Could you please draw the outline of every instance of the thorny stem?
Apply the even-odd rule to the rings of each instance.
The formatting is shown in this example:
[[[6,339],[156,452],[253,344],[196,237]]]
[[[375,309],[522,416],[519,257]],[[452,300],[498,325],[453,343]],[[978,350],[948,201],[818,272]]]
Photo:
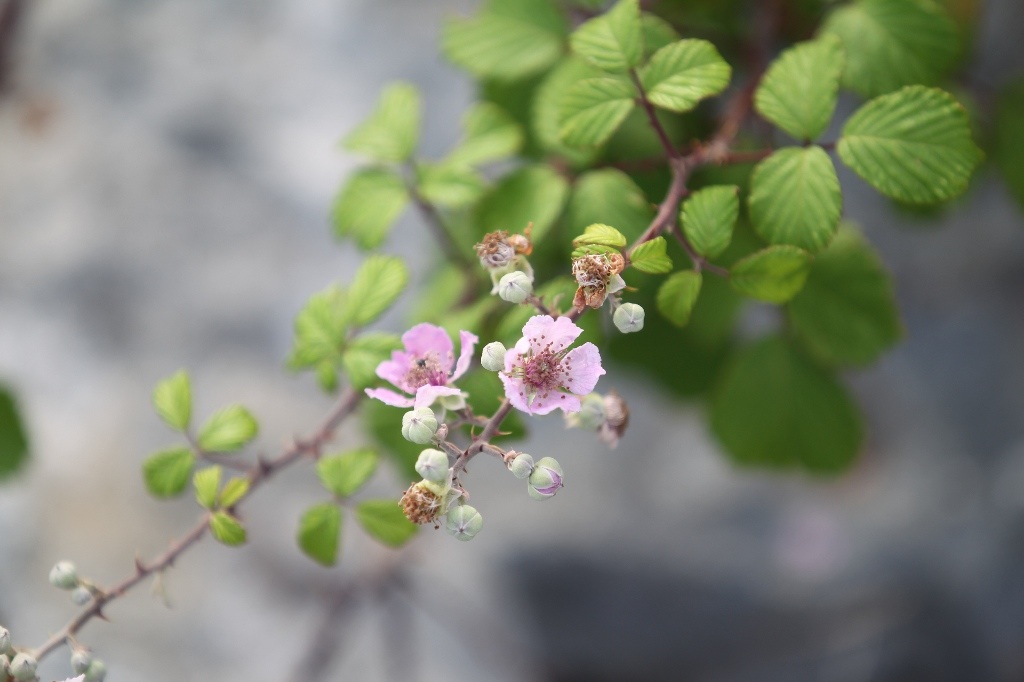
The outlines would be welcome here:
[[[497,434],[502,422],[512,410],[511,402],[506,398],[488,421],[483,430],[478,436],[474,438],[473,443],[460,453],[452,468],[453,474],[457,476],[460,471],[464,471],[469,461],[477,454],[485,449],[491,439]]]

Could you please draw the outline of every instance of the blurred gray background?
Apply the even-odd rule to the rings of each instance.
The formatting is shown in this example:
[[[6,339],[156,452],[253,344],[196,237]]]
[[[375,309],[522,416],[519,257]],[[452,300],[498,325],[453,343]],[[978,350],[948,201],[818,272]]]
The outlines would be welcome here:
[[[589,435],[564,431],[558,418],[537,419],[528,451],[559,456],[569,486],[544,505],[528,500],[522,485],[489,461],[473,467],[470,486],[487,528],[470,544],[429,531],[401,561],[411,564],[403,590],[362,599],[324,630],[325,608],[349,580],[395,560],[349,525],[340,567],[323,570],[300,555],[293,540],[298,515],[322,495],[310,467],[295,467],[245,505],[251,543],[235,551],[204,540],[163,581],[172,609],[142,588],[85,629],[80,638],[108,662],[111,680],[286,680],[321,633],[332,650],[323,679],[486,680],[1024,680],[1024,236],[1020,211],[993,173],[984,172],[967,199],[929,223],[898,214],[854,177],[843,175],[847,215],[862,225],[893,270],[908,339],[877,367],[849,376],[868,420],[867,448],[856,469],[834,482],[736,469],[717,451],[698,409],[674,403],[613,366],[601,385],[618,388],[633,405],[634,423],[618,449],[611,452]],[[284,371],[294,315],[311,293],[349,276],[359,256],[331,239],[327,219],[333,193],[358,160],[339,152],[335,142],[369,112],[383,84],[396,78],[414,82],[425,95],[424,155],[439,157],[457,138],[459,117],[472,97],[470,82],[437,56],[436,39],[443,16],[472,11],[471,0],[221,0],[26,0],[0,105],[0,380],[16,388],[33,439],[33,464],[15,481],[0,485],[0,618],[19,644],[36,646],[76,612],[69,599],[46,583],[50,565],[66,557],[103,585],[129,573],[136,554],[149,558],[195,522],[193,501],[154,502],[143,490],[138,466],[146,455],[175,441],[150,410],[153,383],[183,366],[191,370],[199,415],[241,400],[261,418],[260,451],[272,456],[295,435],[311,430],[331,405],[309,378]],[[1014,0],[987,5],[973,68],[991,86],[1022,72],[1023,6]],[[427,232],[407,213],[386,247],[426,271]],[[42,679],[62,679],[70,669],[62,651],[42,666]],[[376,478],[375,492],[394,496],[405,484],[386,474]],[[351,425],[336,442],[339,448],[362,441]],[[383,325],[401,332],[400,314]]]

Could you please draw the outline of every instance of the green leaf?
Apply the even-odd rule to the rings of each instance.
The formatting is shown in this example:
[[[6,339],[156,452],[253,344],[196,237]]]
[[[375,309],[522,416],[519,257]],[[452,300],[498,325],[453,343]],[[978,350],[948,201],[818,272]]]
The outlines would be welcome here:
[[[523,167],[504,177],[481,201],[476,210],[476,222],[482,234],[495,230],[522,231],[528,223],[533,223],[532,239],[539,242],[559,217],[568,194],[568,183],[563,177],[546,165],[532,165]]]
[[[643,57],[643,34],[638,0],[619,0],[607,13],[586,21],[570,35],[570,42],[573,52],[604,71],[614,73],[623,73],[640,64]]]
[[[827,245],[837,231],[842,209],[842,194],[834,165],[826,152],[816,145],[804,148],[789,147],[778,150],[758,164],[753,172],[748,203],[751,222],[759,235],[771,244],[789,244],[814,252]]]
[[[561,11],[546,0],[491,0],[478,15],[465,19],[455,19],[446,23],[442,31],[441,48],[447,59],[478,77],[505,80],[516,80],[544,70],[556,61],[564,51],[565,19]]]
[[[840,158],[868,183],[884,194],[900,201],[917,204],[937,203],[955,197],[965,191],[973,171],[984,156],[973,142],[967,112],[952,96],[941,90],[919,86],[910,86],[872,100],[856,111],[845,124],[837,148]]]
[[[946,74],[957,58],[960,48],[956,27],[947,15],[931,0],[859,0],[836,9],[825,22],[821,32],[837,35],[844,44],[846,56],[843,84],[866,97],[880,95],[909,84],[935,84]]]
[[[849,467],[858,452],[862,439],[862,428],[856,406],[834,376],[822,370],[782,339],[766,338],[743,350],[736,356],[719,383],[711,401],[711,428],[734,459],[741,464],[781,468],[801,467],[816,473],[838,473]]]
[[[688,323],[693,309],[698,299],[702,284],[702,274],[691,270],[676,272],[666,279],[659,288],[656,299],[657,308],[666,318],[674,324],[681,327]]]
[[[306,510],[302,516],[300,521],[297,539],[299,546],[305,554],[318,563],[325,566],[334,566],[337,561],[341,531],[342,511],[338,506],[332,503],[322,503],[313,506]]]
[[[772,303],[784,303],[797,294],[804,285],[811,265],[811,257],[807,252],[792,246],[780,245],[766,248],[742,259],[732,266],[730,274],[730,284],[735,291],[747,296]]]
[[[327,393],[332,393],[337,389],[339,366],[337,359],[325,360],[317,364],[314,370],[316,379],[319,386]]]
[[[365,501],[356,506],[356,517],[363,529],[371,536],[383,544],[393,547],[397,547],[406,543],[419,530],[416,525],[407,519],[396,501],[389,499]]]
[[[387,236],[391,227],[404,210],[409,200],[408,191],[402,178],[392,171],[374,168],[360,170],[353,173],[338,195],[332,211],[332,217],[335,233],[338,237],[351,237],[364,249],[369,250],[378,247]]]
[[[434,268],[427,283],[419,287],[420,293],[413,308],[414,322],[426,322],[437,323],[443,320],[446,314],[456,306],[466,293],[469,285],[469,276],[462,265],[448,264]]]
[[[573,146],[598,146],[606,142],[626,118],[635,105],[636,94],[632,85],[620,79],[607,77],[582,80],[571,85],[561,98],[559,116],[559,137],[566,144]]]
[[[361,334],[347,346],[342,357],[342,362],[351,385],[357,388],[366,388],[377,381],[376,368],[383,361],[388,359],[392,351],[400,349],[403,345],[396,335],[385,333],[374,332]]]
[[[447,208],[459,208],[475,202],[482,194],[486,186],[482,177],[470,167],[447,162],[440,164],[421,164],[418,168],[419,184],[417,188],[420,195],[430,203]]]
[[[295,321],[293,349],[288,361],[289,368],[295,369],[316,366],[326,360],[336,359],[344,341],[347,327],[346,294],[338,287],[334,285],[314,295],[298,314]]]
[[[226,509],[235,505],[248,493],[250,486],[250,482],[247,478],[239,477],[234,477],[229,479],[221,491],[219,499],[219,507]]]
[[[627,234],[637,237],[645,230],[653,217],[654,211],[643,192],[630,177],[620,170],[611,168],[584,172],[575,182],[567,212],[566,225],[572,235],[595,223],[605,223],[613,225]]]
[[[657,51],[641,72],[641,80],[648,98],[655,106],[680,113],[690,111],[703,99],[720,93],[726,88],[731,77],[731,68],[721,57],[714,45],[707,41],[695,39],[685,39],[671,44]]]
[[[502,108],[490,102],[477,102],[467,113],[463,119],[464,137],[458,146],[448,155],[446,162],[450,164],[473,165],[496,160],[515,155],[523,145],[524,133],[520,125]]]
[[[210,452],[229,452],[238,450],[255,437],[258,431],[258,422],[246,408],[240,405],[231,405],[215,413],[206,423],[200,432],[198,440],[201,449]]]
[[[670,23],[658,16],[644,11],[641,15],[641,26],[643,34],[644,56],[648,58],[660,49],[674,42],[678,41],[680,36]]]
[[[173,375],[159,382],[153,392],[153,401],[156,411],[165,422],[172,428],[179,431],[186,431],[190,420],[192,403],[190,381],[188,374],[184,370],[180,370]]]
[[[833,35],[827,34],[817,40],[802,42],[784,51],[770,66],[755,91],[754,104],[757,111],[765,118],[798,140],[814,140],[824,132],[832,117],[836,105],[840,80],[844,64],[844,55],[841,42]]]
[[[403,291],[408,281],[408,271],[403,261],[398,257],[376,254],[367,258],[357,272],[348,292],[349,300],[353,303],[349,308],[349,321],[356,326],[363,326],[371,322],[386,311]]]
[[[159,498],[167,498],[179,495],[184,490],[188,483],[196,460],[194,453],[187,448],[181,447],[159,452],[147,458],[143,464],[143,476],[147,488],[152,495]]]
[[[238,546],[244,544],[247,538],[247,534],[245,529],[237,519],[222,511],[217,511],[210,517],[210,529],[215,539],[227,546]]]
[[[703,188],[695,192],[684,202],[681,212],[681,220],[685,236],[697,253],[708,258],[714,258],[726,250],[729,246],[739,213],[739,188],[734,185],[720,185]]]
[[[389,162],[402,162],[408,160],[415,150],[418,138],[421,115],[421,105],[419,93],[412,85],[405,83],[397,83],[384,90],[372,115],[345,138],[343,144],[348,150],[366,155],[375,160]]]
[[[0,479],[6,478],[19,470],[28,457],[28,441],[14,395],[6,387],[0,386]]]
[[[212,509],[216,506],[217,500],[217,496],[223,469],[219,466],[213,466],[196,471],[193,477],[193,486],[195,490],[197,502],[203,507],[207,509]]]
[[[557,155],[579,166],[588,165],[598,153],[597,148],[586,148],[572,147],[565,144],[560,136],[562,101],[570,87],[583,80],[602,76],[602,72],[576,56],[565,59],[548,74],[538,86],[533,100],[531,126],[539,146],[546,152]]]
[[[673,266],[670,258],[666,252],[666,243],[664,237],[659,236],[638,245],[629,255],[629,265],[642,272],[653,274],[662,274],[670,272]]]
[[[816,356],[831,364],[849,364],[862,365],[872,362],[902,337],[902,329],[890,278],[878,256],[854,229],[843,228],[828,248],[816,256],[803,290],[790,301],[788,308],[789,318],[797,335]]]
[[[616,229],[608,225],[596,223],[586,227],[583,234],[573,240],[573,246],[588,245],[600,245],[620,248],[626,246],[627,242],[626,237]]]
[[[1010,191],[1023,206],[1024,204],[1024,81],[1018,81],[1002,91],[998,97],[994,125],[994,138],[992,146],[994,158]]]
[[[348,497],[352,495],[367,482],[376,470],[378,462],[377,454],[372,450],[364,448],[343,453],[321,457],[317,464],[317,474],[325,488],[332,493],[340,497]]]

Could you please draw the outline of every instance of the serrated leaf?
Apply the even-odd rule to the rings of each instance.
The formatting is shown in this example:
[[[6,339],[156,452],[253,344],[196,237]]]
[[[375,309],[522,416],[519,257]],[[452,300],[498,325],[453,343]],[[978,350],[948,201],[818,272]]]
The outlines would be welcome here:
[[[629,255],[629,266],[646,273],[653,274],[662,274],[670,272],[673,266],[672,262],[666,251],[666,243],[664,238],[659,236],[638,245]]]
[[[640,77],[648,98],[655,106],[680,113],[693,109],[701,100],[722,92],[727,86],[731,77],[731,68],[722,58],[715,47],[710,42],[696,39],[685,39],[671,44],[656,52],[641,72]]]
[[[408,281],[408,271],[403,261],[397,257],[377,254],[367,258],[359,268],[348,291],[349,298],[352,303],[348,308],[350,322],[356,326],[363,326],[371,322],[386,311],[403,291]]]
[[[680,36],[671,24],[658,16],[647,12],[641,12],[641,27],[643,34],[644,56],[648,58],[658,50],[670,44],[679,40]]]
[[[842,210],[842,194],[834,165],[826,152],[816,145],[804,148],[789,147],[778,150],[755,166],[751,181],[751,189],[748,199],[750,219],[757,233],[769,243],[794,245],[812,252],[818,251],[829,243],[837,230]]]
[[[215,539],[227,546],[238,546],[244,544],[247,538],[247,534],[245,529],[239,521],[225,512],[217,511],[210,517],[210,530]]]
[[[179,370],[175,374],[160,381],[155,388],[152,397],[155,409],[161,418],[172,428],[179,431],[186,431],[190,420],[192,402],[190,380],[188,374],[183,370]]]
[[[295,318],[293,348],[288,362],[289,368],[296,369],[317,366],[318,370],[323,361],[328,361],[332,372],[334,367],[333,360],[335,360],[344,341],[347,327],[346,318],[346,294],[338,287],[334,285],[312,296]]]
[[[28,440],[13,392],[0,385],[0,479],[4,479],[18,471],[27,459],[28,455]]]
[[[402,178],[394,172],[382,169],[370,168],[359,170],[352,174],[337,196],[332,211],[332,218],[335,234],[339,237],[351,237],[365,250],[373,249],[380,245],[387,236],[391,227],[404,210],[409,200],[408,191]]]
[[[342,511],[338,506],[332,503],[321,503],[308,508],[301,517],[297,537],[298,544],[304,553],[319,564],[326,566],[334,566],[337,561],[341,531]]]
[[[532,165],[523,167],[504,177],[478,204],[476,212],[476,222],[482,234],[496,230],[507,230],[511,232],[518,232],[524,229],[528,223],[533,223],[532,239],[536,242],[541,241],[560,215],[568,193],[568,183],[563,177],[546,165]]]
[[[376,470],[378,459],[375,451],[364,448],[343,453],[321,457],[317,464],[317,474],[325,488],[332,493],[340,497],[349,497],[365,484]]]
[[[937,83],[956,61],[960,48],[956,27],[945,12],[930,0],[859,0],[834,10],[824,24],[820,32],[837,35],[844,44],[846,55],[843,85],[869,97],[887,93],[905,85]]]
[[[562,96],[559,113],[559,139],[569,146],[598,146],[606,142],[626,118],[635,105],[636,92],[631,84],[616,78],[594,78],[575,82]]]
[[[258,431],[258,422],[244,406],[238,405],[231,405],[215,413],[202,428],[198,438],[198,442],[201,449],[208,452],[230,452],[238,450],[255,437]]]
[[[1024,81],[1017,81],[1002,90],[998,95],[993,133],[992,153],[1007,186],[1020,204],[1024,206],[1024,139]]]
[[[356,505],[356,516],[359,523],[368,534],[383,544],[393,547],[397,547],[404,544],[415,535],[418,529],[417,525],[408,520],[395,500],[368,500]]]
[[[195,490],[196,498],[197,502],[203,507],[207,509],[212,509],[216,506],[219,487],[223,469],[219,466],[213,466],[196,471],[193,477],[193,486]]]
[[[516,154],[524,143],[524,133],[520,125],[502,108],[492,102],[477,102],[467,113],[463,120],[464,138],[448,156],[446,162],[451,164],[472,165],[498,160]]]
[[[573,52],[604,71],[615,73],[623,73],[640,64],[643,57],[643,34],[638,0],[619,0],[608,12],[585,22],[570,35],[570,44]]]
[[[730,270],[730,284],[735,291],[747,296],[772,303],[784,303],[797,294],[804,285],[811,265],[811,256],[805,251],[796,247],[784,245],[769,247],[744,258],[735,263]]]
[[[878,256],[854,229],[846,228],[841,230],[830,246],[816,256],[804,288],[789,303],[788,312],[794,331],[816,356],[831,364],[866,364],[874,361],[902,337],[902,329],[890,278]]]
[[[799,140],[814,140],[825,131],[836,107],[840,79],[845,61],[842,45],[837,37],[827,34],[819,39],[800,43],[784,51],[771,65],[757,87],[754,97],[755,108],[763,117]]]
[[[688,323],[693,309],[698,299],[702,284],[702,274],[691,270],[676,272],[666,279],[659,288],[656,297],[656,304],[659,312],[675,325],[682,327]]]
[[[482,194],[486,186],[482,177],[470,167],[446,162],[442,164],[421,164],[418,169],[419,183],[416,189],[422,197],[432,204],[447,208],[460,208],[475,202]]]
[[[816,366],[794,348],[780,338],[766,338],[743,350],[735,357],[719,383],[711,401],[711,428],[734,459],[741,464],[779,468],[802,468],[818,473],[838,473],[849,467],[858,452],[862,438],[862,428],[857,408],[835,377]]]
[[[587,165],[598,155],[597,148],[586,148],[572,147],[565,144],[560,137],[562,101],[570,88],[576,83],[589,78],[601,77],[602,72],[576,56],[565,59],[542,79],[533,99],[530,123],[538,144],[543,151],[561,156],[575,165]]]
[[[147,458],[142,467],[144,482],[149,492],[154,496],[160,498],[167,498],[175,496],[183,492],[189,481],[196,459],[194,453],[188,448],[180,447],[159,452]]]
[[[973,142],[967,112],[952,96],[941,90],[919,86],[910,86],[872,100],[856,111],[845,124],[837,148],[840,158],[868,183],[884,194],[900,201],[918,204],[936,203],[955,197],[965,191],[973,171],[984,156]]]
[[[366,155],[375,160],[389,162],[403,162],[410,158],[415,149],[418,139],[421,116],[421,104],[419,94],[415,87],[407,83],[397,83],[386,88],[381,95],[376,108],[371,116],[346,137],[343,144],[348,150]]]
[[[584,172],[576,179],[567,211],[566,225],[571,235],[594,223],[605,223],[614,225],[625,234],[638,237],[649,224],[655,213],[643,192],[631,178],[622,171],[614,168],[608,168]]]
[[[247,478],[239,477],[233,477],[227,481],[220,493],[219,500],[219,507],[226,509],[231,507],[236,504],[247,494],[250,487],[250,482]]]
[[[682,228],[687,239],[697,253],[708,258],[714,258],[726,250],[729,246],[739,213],[739,188],[733,184],[706,187],[695,192],[684,202],[681,211]]]
[[[555,62],[564,51],[565,19],[561,12],[546,0],[492,0],[475,17],[451,20],[442,28],[441,51],[450,61],[480,78],[507,80],[521,79],[543,70]]]
[[[627,240],[625,236],[615,228],[605,224],[595,223],[586,227],[583,234],[577,237],[573,241],[573,246],[588,245],[600,245],[620,248],[626,246]]]

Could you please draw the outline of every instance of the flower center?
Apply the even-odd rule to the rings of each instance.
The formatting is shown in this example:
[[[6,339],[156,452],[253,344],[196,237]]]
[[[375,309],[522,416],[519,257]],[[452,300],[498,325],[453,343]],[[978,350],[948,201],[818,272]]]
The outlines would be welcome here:
[[[413,361],[405,377],[405,382],[410,392],[414,392],[419,388],[426,385],[444,386],[447,382],[447,377],[442,367],[437,353],[432,351]]]
[[[537,392],[546,392],[561,387],[566,373],[562,365],[560,354],[554,352],[548,348],[541,351],[526,359],[523,368],[523,380],[526,385]]]

